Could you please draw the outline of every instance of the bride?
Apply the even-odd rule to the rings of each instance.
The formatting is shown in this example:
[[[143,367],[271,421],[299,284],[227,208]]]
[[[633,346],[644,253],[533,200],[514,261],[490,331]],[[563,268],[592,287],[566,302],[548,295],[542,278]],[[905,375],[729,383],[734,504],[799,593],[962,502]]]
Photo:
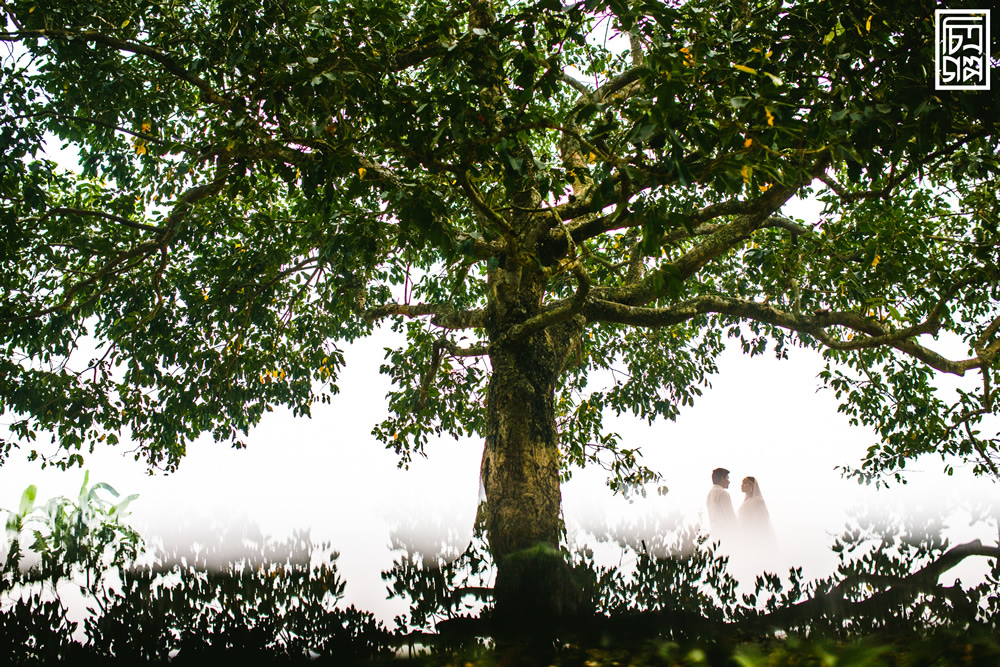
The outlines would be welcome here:
[[[754,477],[748,476],[743,479],[741,489],[745,493],[745,498],[738,511],[738,523],[743,537],[749,543],[755,543],[759,546],[774,546],[775,539],[767,508],[760,490],[759,485]]]

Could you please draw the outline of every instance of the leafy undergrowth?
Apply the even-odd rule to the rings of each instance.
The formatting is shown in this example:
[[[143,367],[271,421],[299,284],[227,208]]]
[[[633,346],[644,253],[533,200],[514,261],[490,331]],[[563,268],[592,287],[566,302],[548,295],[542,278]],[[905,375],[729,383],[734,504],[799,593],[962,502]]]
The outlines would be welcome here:
[[[10,664],[173,664],[364,665],[488,666],[609,665],[824,665],[1000,665],[1000,548],[976,540],[954,547],[928,527],[900,520],[887,525],[861,518],[833,544],[842,561],[833,577],[807,582],[796,567],[785,577],[767,573],[757,579],[753,592],[739,595],[727,561],[692,528],[634,544],[619,541],[635,571],[598,566],[587,553],[565,555],[574,580],[585,599],[581,612],[545,629],[497,615],[491,601],[492,561],[481,531],[458,557],[425,554],[401,542],[397,563],[383,574],[390,596],[406,599],[410,609],[389,629],[370,612],[343,605],[345,583],[337,568],[337,553],[299,533],[283,543],[243,531],[238,537],[246,551],[222,560],[224,535],[192,552],[158,550],[150,563],[136,562],[145,541],[121,519],[129,498],[116,503],[117,493],[105,484],[88,485],[87,477],[76,500],[58,497],[36,508],[34,486],[25,491],[17,512],[8,512],[6,553],[0,575],[0,655]],[[979,585],[942,585],[940,575],[969,558],[985,559],[990,571]],[[63,593],[75,588],[82,594],[89,610],[81,622],[72,620]],[[534,644],[521,639],[525,632],[535,632]]]

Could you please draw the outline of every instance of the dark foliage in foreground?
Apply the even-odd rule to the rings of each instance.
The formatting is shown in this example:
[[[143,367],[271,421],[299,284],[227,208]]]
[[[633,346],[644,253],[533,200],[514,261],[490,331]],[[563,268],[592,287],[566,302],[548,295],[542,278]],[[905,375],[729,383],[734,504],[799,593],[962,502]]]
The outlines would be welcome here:
[[[941,535],[941,523],[909,516],[878,517],[866,514],[855,517],[832,546],[841,562],[832,576],[806,582],[799,567],[789,570],[787,578],[766,572],[756,578],[753,593],[739,593],[729,556],[705,542],[693,527],[672,531],[657,530],[647,537],[601,536],[618,542],[624,552],[620,562],[635,563],[634,570],[598,566],[587,552],[573,555],[578,585],[590,595],[590,615],[562,628],[561,639],[584,647],[617,646],[631,651],[646,645],[670,645],[674,661],[676,646],[702,646],[726,639],[731,648],[746,641],[764,647],[776,636],[809,638],[809,651],[829,641],[850,645],[864,639],[879,646],[969,635],[1000,635],[1000,548],[975,541],[952,546]],[[472,618],[470,598],[489,596],[490,560],[483,542],[474,539],[466,551],[451,562],[440,560],[414,568],[412,552],[407,552],[384,577],[392,582],[391,595],[409,596],[413,603],[409,622],[438,630],[435,635],[410,634],[445,647],[494,633],[487,605],[476,619]],[[980,585],[964,587],[960,580],[949,586],[939,582],[943,574],[973,555],[989,558],[991,569]]]
[[[391,635],[367,612],[334,606],[343,594],[345,584],[337,572],[334,553],[318,565],[313,562],[314,546],[301,534],[283,543],[263,543],[256,558],[244,558],[219,566],[211,564],[204,553],[160,554],[158,566],[142,565],[121,570],[121,586],[106,586],[89,592],[88,601],[92,614],[82,623],[86,641],[82,644],[72,638],[79,625],[67,619],[67,610],[60,598],[45,600],[36,592],[11,607],[0,612],[0,651],[16,664],[86,659],[117,660],[124,664],[167,662],[182,664],[243,656],[280,664],[293,664],[319,658],[354,661],[388,654]],[[17,557],[9,558],[4,580],[30,586],[32,572],[17,573]]]
[[[193,546],[188,553],[160,549],[154,565],[138,565],[121,544],[142,544],[97,492],[113,488],[85,483],[77,503],[60,498],[32,511],[33,493],[26,493],[19,512],[10,514],[7,532],[12,538],[0,580],[0,594],[15,602],[0,609],[0,651],[14,664],[103,662],[192,664],[244,658],[276,664],[406,661],[427,665],[450,664],[792,664],[932,664],[957,660],[980,664],[1000,658],[1000,565],[1000,548],[975,541],[951,547],[934,524],[901,517],[888,521],[859,516],[832,546],[842,560],[834,576],[806,583],[796,568],[784,578],[769,573],[758,578],[753,593],[738,594],[729,559],[689,527],[645,538],[614,536],[634,569],[598,566],[587,551],[571,555],[577,584],[588,595],[589,610],[549,634],[514,641],[495,625],[490,597],[495,569],[479,530],[463,553],[446,556],[424,553],[398,538],[394,546],[402,551],[393,568],[384,573],[390,596],[407,598],[412,608],[391,632],[367,612],[337,606],[346,586],[336,570],[336,553],[301,534],[279,543],[256,532],[216,536],[218,542]],[[941,574],[972,555],[990,558],[991,570],[978,586],[940,585]],[[62,592],[79,582],[90,612],[81,625],[69,619]],[[26,555],[20,544],[27,525],[35,541]],[[226,543],[243,545],[238,553],[223,553]]]

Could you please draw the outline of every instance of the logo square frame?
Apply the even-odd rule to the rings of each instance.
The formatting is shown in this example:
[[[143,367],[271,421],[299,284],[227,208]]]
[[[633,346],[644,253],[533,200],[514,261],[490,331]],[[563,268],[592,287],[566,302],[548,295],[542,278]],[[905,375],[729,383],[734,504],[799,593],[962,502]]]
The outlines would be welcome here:
[[[991,71],[990,54],[991,43],[990,9],[935,9],[935,90],[989,90],[991,83]]]

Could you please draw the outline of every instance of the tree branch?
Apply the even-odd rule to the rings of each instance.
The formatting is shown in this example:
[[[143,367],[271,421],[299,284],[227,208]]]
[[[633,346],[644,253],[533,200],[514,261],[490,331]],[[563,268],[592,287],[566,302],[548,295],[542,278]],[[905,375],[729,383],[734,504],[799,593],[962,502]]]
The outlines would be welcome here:
[[[580,99],[586,101],[590,101],[594,91],[593,91],[584,83],[572,76],[562,71],[559,76],[560,80],[566,83],[576,90],[580,95]]]
[[[409,318],[414,318],[431,315],[431,321],[434,325],[453,330],[457,329],[478,328],[484,326],[484,313],[483,309],[469,310],[457,310],[449,304],[403,304],[393,303],[369,308],[362,313],[362,317],[368,322],[394,316],[401,316]]]
[[[430,386],[439,369],[442,351],[442,347],[440,341],[436,341],[433,346],[431,361],[422,378],[417,398],[414,407],[414,411],[418,412],[422,410],[426,407],[426,401]]]
[[[643,65],[645,60],[643,52],[643,43],[638,33],[634,27],[629,35],[630,45],[630,53],[633,66],[637,67]]]
[[[220,173],[214,181],[201,185],[192,187],[177,199],[162,228],[153,228],[147,231],[156,231],[160,235],[153,241],[145,242],[126,252],[120,252],[87,278],[76,283],[64,290],[62,300],[57,304],[11,318],[13,320],[25,320],[39,318],[69,308],[76,296],[87,287],[114,275],[138,266],[144,256],[152,252],[162,251],[178,233],[186,214],[192,206],[200,200],[218,193],[228,177],[228,167],[223,165],[219,168]],[[82,307],[94,302],[96,295],[76,307]],[[135,259],[123,269],[117,270],[117,266]],[[91,212],[95,215],[105,217],[113,215]]]
[[[166,230],[164,228],[135,222],[123,217],[105,212],[67,207],[58,207],[50,209],[40,216],[35,216],[22,219],[21,222],[41,222],[53,216],[62,214],[69,215],[89,216],[98,217],[113,221],[123,226],[142,231],[146,231],[156,233],[161,233]]]
[[[895,331],[888,330],[876,321],[853,312],[818,311],[810,316],[781,311],[767,304],[713,295],[704,295],[673,306],[661,308],[639,307],[591,297],[582,311],[589,321],[613,322],[646,327],[661,327],[681,323],[699,315],[715,313],[761,322],[815,337],[830,349],[849,350],[888,345],[920,360],[940,371],[961,376],[968,370],[989,365],[988,358],[981,356],[958,361],[950,360],[918,344],[912,337],[919,335],[936,333],[942,327],[934,314],[942,302],[935,307],[923,323]],[[849,341],[839,340],[826,333],[825,328],[842,326],[867,335],[863,338]],[[1000,341],[994,345],[1000,348]]]
[[[453,357],[461,358],[483,356],[488,354],[488,345],[484,344],[475,345],[467,348],[461,347],[452,341],[442,338],[440,342],[444,349]]]
[[[117,273],[121,273],[136,267],[144,255],[159,248],[159,244],[155,242],[145,242],[129,251],[120,253],[114,258],[108,261],[99,269],[93,273],[89,277],[74,284],[64,291],[62,300],[51,306],[37,309],[22,315],[9,318],[9,321],[20,321],[39,318],[69,308],[76,296],[87,287],[95,284],[105,278],[109,278]],[[95,294],[72,310],[77,310],[93,303],[102,292]],[[127,265],[123,270],[115,271],[116,267],[133,259],[138,259]]]
[[[506,220],[492,209],[472,184],[469,179],[468,172],[463,170],[458,175],[458,180],[461,188],[475,208],[497,227],[504,237],[512,241],[516,238],[514,231]]]
[[[904,596],[915,596],[939,588],[938,580],[942,574],[971,556],[1000,557],[1000,547],[983,546],[979,539],[954,547],[918,571],[902,577],[880,577],[876,580],[864,577],[851,577],[839,583],[830,590],[803,601],[751,619],[734,623],[735,626],[765,624],[770,626],[788,623],[795,625],[806,624],[811,619],[825,612],[835,611],[838,616],[861,614],[867,608],[878,605],[890,597],[894,599]],[[849,603],[845,602],[845,596],[854,586],[868,582],[889,586],[889,590],[884,590],[865,600]]]
[[[693,227],[691,232],[683,228],[672,230],[661,237],[656,244],[658,248],[671,243],[698,236],[709,236],[723,228],[725,223],[702,223]],[[804,235],[811,236],[815,233],[812,229],[783,216],[773,215],[766,220],[761,228],[779,228],[786,229],[795,237]]]
[[[888,195],[891,191],[893,184],[891,183],[881,190],[849,192],[841,185],[835,181],[832,177],[827,174],[822,174],[818,178],[829,187],[843,202],[848,203],[866,199],[882,198]]]
[[[666,264],[643,279],[629,286],[595,290],[595,296],[627,305],[641,305],[652,301],[663,293],[663,286],[672,281],[682,281],[693,275],[712,260],[743,242],[755,231],[771,223],[773,215],[792,197],[799,188],[824,171],[830,158],[824,156],[812,164],[810,170],[791,184],[773,187],[761,196],[751,200],[731,200],[705,207],[691,216],[691,224],[697,224],[716,217],[738,215],[734,221],[719,227],[702,242],[671,263]]]
[[[202,79],[191,73],[168,55],[155,48],[142,44],[123,40],[92,30],[77,32],[65,29],[40,29],[0,33],[0,41],[21,41],[27,38],[36,37],[48,39],[79,40],[85,42],[98,43],[119,50],[146,56],[158,63],[170,74],[193,85],[201,91],[203,99],[207,102],[227,107],[231,100],[217,93],[212,86]]]
[[[568,267],[573,274],[577,282],[577,290],[571,298],[560,302],[552,308],[545,310],[522,323],[509,328],[502,339],[507,341],[520,339],[559,323],[570,319],[582,311],[591,288],[591,279],[579,259],[575,257]]]
[[[646,70],[646,66],[635,66],[618,75],[608,80],[604,85],[593,91],[592,96],[597,99],[606,100],[627,86],[639,80],[641,73]]]
[[[176,236],[181,227],[181,223],[192,206],[203,199],[213,196],[219,193],[227,180],[229,175],[228,157],[222,155],[215,179],[211,182],[189,188],[178,198],[164,222],[164,227],[159,240],[159,245],[166,245]]]
[[[848,203],[866,199],[887,197],[895,187],[904,181],[915,173],[922,173],[923,167],[931,163],[938,158],[944,158],[959,149],[967,146],[970,141],[987,136],[994,130],[990,128],[982,128],[975,131],[968,132],[957,140],[922,158],[920,162],[911,164],[899,174],[894,176],[891,170],[886,187],[878,190],[850,192],[828,175],[824,174],[818,177],[844,202]]]
[[[701,226],[706,222],[716,218],[734,216],[766,216],[761,226],[778,226],[787,228],[794,233],[805,233],[809,231],[790,220],[775,214],[800,187],[824,172],[830,159],[824,156],[812,164],[809,171],[793,184],[773,187],[763,194],[753,199],[732,199],[707,206],[691,214],[688,219],[693,228],[720,230],[721,226],[710,228]],[[583,222],[569,226],[575,242],[579,243],[586,239],[617,229],[642,226],[642,218],[625,219],[613,213],[605,216],[591,218]],[[590,212],[589,199],[554,207],[550,209],[565,221]],[[685,233],[678,231],[678,238],[684,238]]]
[[[50,110],[45,110],[37,113],[27,114],[13,118],[16,119],[25,119],[43,117],[47,117],[65,120],[73,120],[91,124],[132,136],[147,142],[163,145],[179,145],[190,150],[195,150],[191,146],[172,141],[168,141],[163,138],[140,131],[136,131],[95,118],[86,116],[63,114]]]
[[[443,337],[434,342],[431,361],[422,378],[415,407],[416,412],[422,410],[426,407],[427,396],[431,385],[439,370],[442,357],[444,350],[454,357],[462,357],[481,356],[488,353],[488,345],[479,345],[472,348],[462,348],[445,337]]]
[[[997,333],[1000,328],[1000,317],[996,317],[991,323],[976,340],[973,347],[978,356],[986,358],[991,362],[997,353],[999,348],[997,341],[988,346],[987,341]]]

